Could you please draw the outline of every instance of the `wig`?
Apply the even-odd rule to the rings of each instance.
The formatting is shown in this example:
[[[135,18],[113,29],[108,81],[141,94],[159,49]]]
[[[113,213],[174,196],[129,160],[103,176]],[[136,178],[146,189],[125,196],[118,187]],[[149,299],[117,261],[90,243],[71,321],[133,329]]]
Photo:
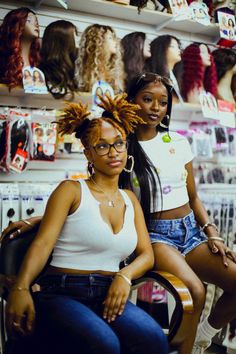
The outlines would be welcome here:
[[[134,32],[129,34],[122,38],[121,43],[123,58],[124,66],[126,77],[125,83],[126,91],[128,91],[129,87],[129,82],[135,77],[143,72],[145,61],[144,53],[143,52],[144,48],[144,44],[146,37],[145,33],[141,32]]]
[[[69,134],[76,133],[75,136],[80,139],[85,148],[96,145],[100,138],[101,126],[103,121],[106,121],[119,131],[125,139],[129,134],[133,132],[138,124],[143,124],[145,123],[142,118],[138,116],[137,111],[141,108],[137,105],[130,103],[125,99],[127,95],[123,94],[115,96],[113,100],[111,97],[107,96],[105,98],[100,96],[101,102],[99,106],[104,109],[102,116],[103,117],[90,119],[89,117],[91,113],[87,109],[87,105],[72,103],[67,102],[65,108],[61,112],[59,121],[57,122],[59,134]]]
[[[141,193],[140,201],[144,214],[145,219],[148,224],[150,217],[150,212],[151,194],[154,194],[152,199],[154,204],[157,193],[156,177],[158,180],[160,186],[160,180],[157,172],[155,167],[150,160],[142,148],[138,141],[135,133],[131,133],[129,137],[128,154],[134,156],[135,159],[134,170],[136,176],[140,187],[140,195]],[[166,87],[168,98],[167,114],[170,118],[171,114],[172,106],[172,87],[167,80],[152,73],[144,73],[133,79],[131,83],[130,88],[128,95],[128,100],[135,103],[135,99],[138,93],[144,89],[152,83],[159,82]],[[128,188],[132,190],[133,188],[130,174],[123,171],[120,176],[119,184],[121,188]],[[166,118],[164,118],[162,122],[168,127],[170,119]],[[157,125],[157,131],[163,131],[164,129]],[[165,130],[169,130],[166,127]],[[160,197],[162,198],[162,194]]]
[[[169,76],[169,72],[167,60],[167,52],[169,47],[170,47],[172,39],[176,41],[178,44],[180,48],[181,44],[179,40],[179,39],[174,36],[170,35],[162,35],[154,39],[151,43],[151,56],[148,60],[147,58],[146,64],[145,66],[148,71],[156,73],[162,76],[170,77]]]
[[[216,96],[217,90],[217,77],[215,64],[214,59],[208,47],[207,47],[210,58],[211,63],[209,67],[205,68],[205,66],[203,65],[200,53],[200,45],[203,43],[192,43],[184,49],[182,56],[183,73],[182,74],[182,83],[181,87],[183,96],[186,101],[189,93],[196,88],[204,87],[205,90]]]
[[[46,82],[49,92],[56,98],[61,98],[68,94],[78,90],[78,84],[75,75],[75,63],[78,54],[75,42],[75,34],[77,34],[77,29],[75,25],[68,21],[62,20],[58,20],[48,25],[45,30],[42,41],[40,69],[44,72]]]
[[[0,27],[0,74],[1,82],[6,84],[11,89],[19,85],[22,85],[22,80],[23,76],[22,71],[24,65],[22,56],[21,55],[21,39],[23,35],[24,30],[27,18],[29,13],[35,14],[30,8],[22,7],[17,9],[10,11],[5,17]],[[29,57],[29,61],[31,66],[38,66],[40,58],[39,51],[40,46],[38,38],[35,38],[32,42],[30,49]]]
[[[112,27],[98,24],[94,24],[86,28],[86,29],[82,34],[80,42],[80,47],[78,61],[79,84],[81,91],[91,92],[94,83],[99,80],[105,81],[111,85],[116,92],[121,92],[124,88],[124,70],[118,40]],[[117,50],[115,54],[112,54],[106,50],[106,38],[110,31],[115,41],[117,41]]]
[[[215,63],[217,72],[217,76],[218,82],[219,82],[226,72],[232,69],[236,64],[236,52],[233,50],[224,48],[220,48],[213,51],[212,53]]]

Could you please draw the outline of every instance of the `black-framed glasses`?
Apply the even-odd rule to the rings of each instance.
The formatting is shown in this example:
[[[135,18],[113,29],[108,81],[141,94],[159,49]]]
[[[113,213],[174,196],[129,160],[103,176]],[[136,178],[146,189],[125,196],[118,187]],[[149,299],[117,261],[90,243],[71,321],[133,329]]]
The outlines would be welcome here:
[[[93,147],[93,148],[97,154],[97,155],[102,156],[109,154],[110,152],[111,147],[112,147],[119,153],[125,152],[127,150],[128,146],[128,142],[125,140],[118,140],[112,144],[106,143],[99,143],[94,146]]]
[[[141,80],[148,82],[160,82],[171,87],[173,87],[173,83],[172,80],[167,77],[163,76],[160,75],[155,73],[150,72],[146,72],[142,74],[141,74],[139,78],[137,80],[136,85],[138,85]]]

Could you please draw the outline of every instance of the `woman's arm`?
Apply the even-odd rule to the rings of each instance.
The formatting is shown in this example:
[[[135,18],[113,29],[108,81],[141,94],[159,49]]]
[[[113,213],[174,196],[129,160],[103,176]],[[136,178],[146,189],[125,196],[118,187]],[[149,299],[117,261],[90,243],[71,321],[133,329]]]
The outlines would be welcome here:
[[[140,205],[135,195],[130,191],[128,191],[128,194],[133,203],[135,215],[135,226],[138,238],[137,246],[135,250],[136,257],[134,261],[130,264],[119,271],[115,277],[109,289],[105,302],[103,317],[108,320],[108,322],[116,320],[117,315],[121,315],[123,313],[130,291],[131,280],[137,278],[141,276],[148,270],[152,268],[154,264],[154,256],[150,241],[149,235],[147,230],[143,213]]]
[[[52,251],[59,234],[68,214],[75,204],[75,198],[80,199],[80,195],[78,192],[78,188],[73,181],[63,181],[56,189],[49,198],[44,216],[43,217],[38,233],[28,250],[15,283],[10,293],[7,304],[7,316],[8,328],[11,330],[14,326],[14,322],[20,324],[18,331],[26,332],[32,329],[32,323],[34,316],[34,306],[29,291],[31,284],[44,267]],[[22,318],[26,318],[25,327],[22,321]]]

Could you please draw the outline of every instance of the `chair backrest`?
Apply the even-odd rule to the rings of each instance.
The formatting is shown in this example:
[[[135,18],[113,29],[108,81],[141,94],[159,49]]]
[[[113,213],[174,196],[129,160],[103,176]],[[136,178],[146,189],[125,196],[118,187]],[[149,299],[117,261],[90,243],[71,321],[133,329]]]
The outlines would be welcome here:
[[[13,239],[9,239],[10,233],[6,235],[2,241],[0,249],[0,273],[8,276],[12,276],[17,275],[27,250],[35,237],[38,231],[39,225],[38,225],[32,229]]]

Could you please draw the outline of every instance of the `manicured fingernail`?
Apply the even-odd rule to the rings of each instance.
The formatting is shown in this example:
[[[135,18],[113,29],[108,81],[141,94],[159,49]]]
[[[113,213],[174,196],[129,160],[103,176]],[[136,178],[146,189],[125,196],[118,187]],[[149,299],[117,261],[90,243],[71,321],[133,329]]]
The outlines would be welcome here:
[[[11,239],[14,238],[14,234],[12,234],[8,237]]]

